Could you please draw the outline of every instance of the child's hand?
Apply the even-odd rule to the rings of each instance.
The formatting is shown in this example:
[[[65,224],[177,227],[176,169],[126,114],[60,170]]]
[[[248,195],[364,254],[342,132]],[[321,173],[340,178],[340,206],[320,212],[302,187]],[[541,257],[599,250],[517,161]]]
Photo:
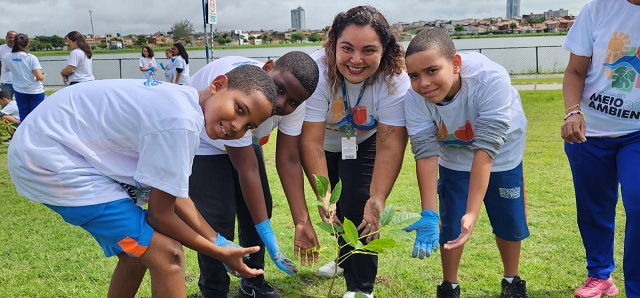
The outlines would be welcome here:
[[[412,253],[412,257],[415,258],[423,259],[425,255],[430,258],[432,251],[437,251],[439,243],[438,244],[439,236],[439,216],[433,210],[426,209],[421,212],[421,218],[412,224],[402,229],[407,232],[416,231],[416,238],[414,244],[414,248]]]
[[[339,226],[342,226],[342,224],[338,218],[337,219],[336,213],[337,207],[336,209],[336,204],[330,204],[329,207],[326,207],[326,203],[322,206],[318,206],[318,209],[320,217],[324,222],[331,224],[335,224]]]
[[[319,258],[319,245],[316,233],[310,221],[305,223],[299,223],[295,225],[294,242],[294,258],[301,257],[301,266],[305,266],[305,261],[307,261],[308,265],[312,265],[313,262],[317,263]]]
[[[292,261],[281,253],[274,233],[270,225],[270,220],[266,218],[266,220],[254,226],[255,227],[269,254],[272,260],[277,267],[281,270],[290,275],[297,273],[297,269]]]
[[[252,274],[251,272],[256,269],[244,268],[235,261],[229,259],[235,259],[238,249],[241,251],[245,249],[238,245],[233,242],[228,240],[219,233],[214,243],[218,246],[234,250],[227,252],[230,254],[229,257],[222,260],[225,268],[229,273],[237,277],[248,277],[241,274],[240,271],[245,272],[248,274]],[[242,255],[242,259],[247,259],[250,253],[257,251],[257,250]],[[239,263],[244,264],[242,260]]]
[[[477,217],[478,216],[471,213],[467,213],[462,217],[461,222],[461,233],[457,239],[447,242],[442,248],[449,250],[460,248],[468,241],[472,233],[476,223]]]

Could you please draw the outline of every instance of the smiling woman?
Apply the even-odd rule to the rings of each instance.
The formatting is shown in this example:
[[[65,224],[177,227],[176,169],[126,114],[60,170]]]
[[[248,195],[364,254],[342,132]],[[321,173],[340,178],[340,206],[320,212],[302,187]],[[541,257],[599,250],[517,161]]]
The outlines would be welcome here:
[[[380,226],[380,214],[399,172],[407,139],[404,118],[403,96],[410,85],[404,70],[403,51],[396,38],[390,31],[388,22],[380,12],[371,6],[359,6],[336,15],[323,48],[312,55],[320,70],[321,77],[315,92],[308,100],[301,142],[304,169],[319,199],[328,203],[330,193],[318,193],[313,175],[328,177],[333,187],[340,178],[344,186],[337,207],[326,208],[320,207],[321,218],[327,222],[339,222],[346,218],[359,225],[358,229],[364,243],[377,239]],[[353,254],[343,262],[347,291],[344,297],[354,297],[358,291],[372,298],[377,269],[377,255],[373,254]],[[347,245],[341,251],[342,257],[352,248]]]

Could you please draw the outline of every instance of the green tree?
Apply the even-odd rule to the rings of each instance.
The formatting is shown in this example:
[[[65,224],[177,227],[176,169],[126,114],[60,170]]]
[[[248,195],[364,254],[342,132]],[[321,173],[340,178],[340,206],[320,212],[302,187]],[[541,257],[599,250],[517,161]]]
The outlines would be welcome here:
[[[134,44],[141,47],[147,45],[147,40],[146,36],[141,34],[142,35],[138,35],[136,40],[135,40]]]
[[[304,33],[300,32],[295,32],[291,34],[291,39],[294,41],[298,42],[302,41],[305,37]]]
[[[185,37],[185,42],[187,45],[191,44],[191,40],[192,41],[190,37]]]
[[[322,41],[323,39],[323,38],[320,34],[313,32],[315,33],[310,34],[308,38],[309,41],[314,42]]]
[[[64,38],[61,37],[56,35],[54,35],[50,37],[48,42],[55,48],[57,49],[59,48],[63,48],[65,45]]]
[[[454,30],[455,30],[457,34],[462,32],[463,30],[464,32],[464,26],[460,24],[456,24],[458,25],[455,25]]]
[[[511,24],[510,22],[510,27],[511,29],[515,29],[518,25],[517,23],[513,22]]]
[[[174,40],[178,40],[181,38],[185,38],[193,34],[194,30],[193,25],[189,20],[185,19],[177,22],[173,24],[171,28],[171,32],[173,32],[173,36]]]

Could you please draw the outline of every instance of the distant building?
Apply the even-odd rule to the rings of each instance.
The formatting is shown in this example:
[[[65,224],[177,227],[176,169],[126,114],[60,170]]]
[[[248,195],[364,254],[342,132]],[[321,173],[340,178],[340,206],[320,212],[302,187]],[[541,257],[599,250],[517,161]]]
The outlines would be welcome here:
[[[298,8],[294,9],[291,10],[291,27],[296,29],[299,31],[305,29],[306,29],[306,24],[305,11],[300,5]]]
[[[520,0],[507,0],[506,3],[506,18],[510,19],[520,15]]]

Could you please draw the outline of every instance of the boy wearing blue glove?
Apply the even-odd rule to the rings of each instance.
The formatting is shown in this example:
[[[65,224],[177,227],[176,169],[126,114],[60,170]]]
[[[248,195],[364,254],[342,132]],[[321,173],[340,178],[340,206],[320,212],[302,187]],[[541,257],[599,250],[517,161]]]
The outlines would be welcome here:
[[[264,272],[246,266],[242,261],[244,255],[257,251],[259,247],[235,248],[209,226],[188,198],[189,176],[201,133],[213,139],[236,139],[271,116],[276,100],[276,89],[272,79],[258,67],[247,65],[232,70],[216,78],[200,91],[190,87],[164,83],[148,84],[147,80],[99,80],[74,85],[56,92],[25,120],[15,134],[8,150],[8,169],[17,191],[31,200],[43,204],[57,213],[68,223],[82,227],[94,237],[107,257],[117,255],[118,262],[111,279],[108,297],[134,297],[147,269],[151,272],[152,297],[186,297],[184,245],[199,252],[224,261],[232,273],[245,277],[254,277]],[[137,206],[128,191],[136,186],[150,187],[148,211]],[[233,133],[224,133],[221,125],[232,128]]]
[[[422,218],[408,227],[407,231],[417,230],[413,257],[429,256],[431,251],[437,249],[438,229],[438,216],[435,212],[437,194],[439,198],[442,223],[439,238],[443,271],[443,283],[437,287],[437,297],[460,297],[457,275],[464,245],[472,234],[481,206],[484,202],[502,259],[504,268],[501,297],[527,297],[526,284],[518,275],[521,241],[529,236],[526,218],[523,171],[522,167],[527,121],[523,112],[518,92],[511,86],[509,75],[503,67],[478,53],[456,53],[455,46],[447,33],[439,28],[419,32],[408,47],[405,57],[412,88],[405,97],[405,110],[412,149],[415,156],[417,175],[422,204]]]
[[[285,273],[294,274],[297,270],[293,262],[282,253],[270,223],[272,207],[272,199],[267,178],[261,146],[267,142],[273,129],[278,126],[276,150],[276,164],[282,185],[289,204],[295,227],[294,256],[301,255],[301,264],[317,262],[318,254],[308,249],[319,246],[317,237],[310,221],[303,190],[303,178],[298,148],[298,140],[305,110],[305,101],[315,90],[319,76],[318,68],[309,55],[298,50],[282,55],[275,63],[271,60],[265,63],[244,57],[230,56],[217,59],[204,67],[187,80],[187,85],[200,89],[212,77],[241,65],[250,64],[259,66],[266,70],[277,86],[278,102],[272,117],[239,140],[231,141],[212,140],[204,136],[200,138],[201,145],[194,160],[189,193],[195,204],[209,224],[226,237],[233,240],[236,216],[238,220],[239,243],[244,246],[259,246],[265,248],[274,264]],[[199,285],[203,297],[228,297],[230,279],[219,261],[199,253],[200,280]],[[238,297],[280,297],[276,290],[261,276],[241,280]],[[249,267],[263,269],[265,253],[264,249],[252,255],[246,262]]]

